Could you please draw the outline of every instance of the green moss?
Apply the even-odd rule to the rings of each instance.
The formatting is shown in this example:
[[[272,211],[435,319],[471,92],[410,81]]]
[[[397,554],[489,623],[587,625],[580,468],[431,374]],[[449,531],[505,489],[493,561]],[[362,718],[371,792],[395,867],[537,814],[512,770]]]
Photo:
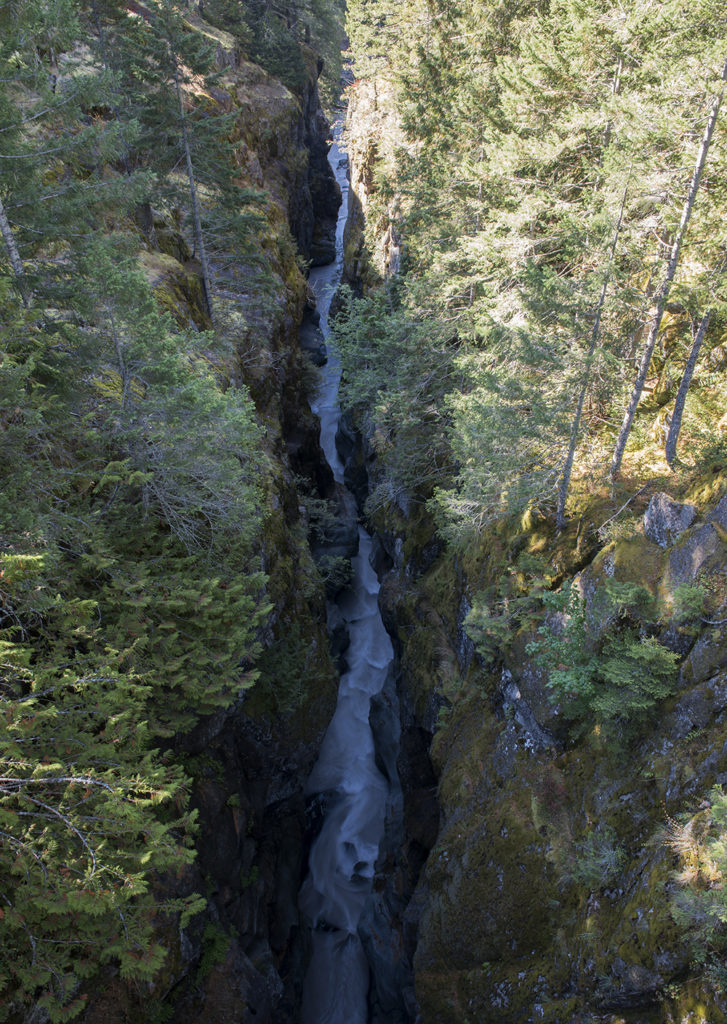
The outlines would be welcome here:
[[[259,881],[260,873],[258,865],[253,865],[249,872],[244,872],[241,868],[240,879],[240,883],[243,890],[255,885]]]
[[[180,327],[187,327],[191,322],[200,329],[209,329],[210,323],[206,310],[203,286],[201,277],[187,270],[174,258],[163,253],[146,251],[141,253],[139,257],[143,272],[154,290],[156,299],[162,310],[169,312]]]
[[[205,927],[202,939],[202,953],[197,971],[196,978],[198,984],[205,980],[214,967],[224,962],[230,945],[230,937],[220,925],[209,921]]]
[[[688,485],[684,490],[683,501],[696,505],[700,509],[705,509],[716,503],[727,491],[727,467],[722,460],[708,467],[694,478],[689,481]]]
[[[669,1024],[713,1024],[717,1021],[727,1019],[727,996],[713,986],[704,978],[691,978],[681,983],[667,986],[663,1020]]]

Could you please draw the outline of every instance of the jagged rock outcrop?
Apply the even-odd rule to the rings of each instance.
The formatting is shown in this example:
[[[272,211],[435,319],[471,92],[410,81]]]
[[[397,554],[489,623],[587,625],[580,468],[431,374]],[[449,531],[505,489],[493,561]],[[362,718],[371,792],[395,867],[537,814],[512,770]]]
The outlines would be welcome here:
[[[596,1016],[612,1024],[631,1013],[634,1020],[680,1020],[702,1005],[706,1020],[722,1019],[727,1008],[708,980],[690,972],[690,946],[671,913],[681,856],[669,840],[670,823],[705,812],[713,784],[727,782],[727,734],[724,724],[727,652],[722,621],[726,595],[721,581],[727,560],[721,530],[727,499],[696,506],[696,520],[665,550],[644,533],[603,546],[578,574],[584,595],[608,580],[646,584],[669,609],[676,588],[701,582],[713,593],[715,624],[664,618],[660,635],[682,657],[676,695],[638,736],[618,749],[594,733],[575,743],[567,736],[526,646],[536,635],[531,625],[496,655],[494,668],[472,661],[456,684],[451,667],[458,663],[458,620],[463,598],[492,579],[473,552],[459,568],[441,557],[422,575],[412,574],[413,553],[391,571],[384,593],[402,653],[402,688],[414,705],[416,723],[429,725],[442,821],[408,911],[418,919],[414,972],[417,1002],[422,1022],[545,1020],[557,1024]],[[433,724],[432,701],[447,708]]]
[[[382,205],[377,194],[376,167],[378,162],[393,161],[396,147],[401,138],[395,106],[393,84],[382,78],[375,81],[357,80],[349,91],[347,122],[356,129],[349,134],[348,149],[350,180],[348,216],[344,236],[345,261],[342,281],[358,292],[374,287],[384,278],[398,271],[401,247],[397,231],[397,200]],[[366,231],[372,245],[366,244]]]
[[[697,511],[693,505],[686,505],[675,502],[667,495],[662,492],[654,494],[644,515],[644,529],[646,536],[662,547],[666,547],[674,543],[681,534],[690,526],[694,519]]]

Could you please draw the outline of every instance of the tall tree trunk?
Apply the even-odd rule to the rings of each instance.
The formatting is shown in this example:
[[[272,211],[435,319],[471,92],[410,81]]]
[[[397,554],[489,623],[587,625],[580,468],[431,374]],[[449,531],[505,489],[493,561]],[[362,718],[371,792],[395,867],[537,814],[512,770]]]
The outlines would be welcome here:
[[[640,363],[637,376],[615,448],[610,470],[612,478],[618,474],[636,410],[641,397],[671,286],[678,264],[681,247],[684,239],[698,191],[703,170],[724,94],[724,86],[714,99],[700,147],[687,198],[684,205],[680,222],[672,247],[665,277],[656,295],[656,308]],[[725,63],[721,77],[723,82],[727,80],[727,63]]]
[[[182,131],[182,138],[192,206],[195,242],[195,246],[202,270],[203,284],[209,315],[213,325],[215,321],[212,280],[203,237],[198,194],[195,180],[193,164],[185,114],[179,74],[179,66],[175,57],[174,62],[174,81],[179,108]]]
[[[616,96],[620,94],[621,86],[621,78],[623,66],[623,58],[619,55],[617,59],[617,63],[616,68],[612,82],[611,89],[612,95]],[[610,142],[613,128],[613,121],[609,120],[604,133],[603,146],[604,154]]]
[[[584,376],[572,425],[568,450],[560,486],[556,514],[556,523],[558,531],[564,529],[567,521],[565,511],[584,403],[588,388],[596,349],[600,338],[601,317],[611,273],[618,238],[622,225],[628,186],[624,190],[618,221],[610,248],[608,264],[597,306],[586,363]]]
[[[480,229],[481,212],[483,192],[483,186],[481,178],[478,187],[478,200],[475,217],[473,236],[475,236],[479,233]],[[475,284],[471,281],[469,289],[468,307],[470,308],[474,305],[475,291]],[[479,152],[479,157],[477,165],[478,169],[484,161],[485,154],[484,143],[482,143]]]
[[[24,269],[13,233],[5,212],[1,198],[0,200],[0,232],[3,237],[8,254],[11,267],[16,278],[24,306],[28,309],[30,295],[24,273]]]
[[[684,408],[687,395],[701,348],[712,314],[711,310],[706,312],[701,321],[690,352],[676,398],[673,412],[665,447],[666,460],[671,468],[674,464]]]
[[[91,10],[96,27],[101,57],[106,71],[111,71],[111,63],[109,59],[106,35],[103,28],[103,25],[96,0],[91,0]],[[123,145],[122,160],[127,177],[131,175],[131,166],[129,156],[129,150],[125,139],[123,139]],[[111,108],[115,121],[121,126],[122,121],[118,107],[115,103]]]

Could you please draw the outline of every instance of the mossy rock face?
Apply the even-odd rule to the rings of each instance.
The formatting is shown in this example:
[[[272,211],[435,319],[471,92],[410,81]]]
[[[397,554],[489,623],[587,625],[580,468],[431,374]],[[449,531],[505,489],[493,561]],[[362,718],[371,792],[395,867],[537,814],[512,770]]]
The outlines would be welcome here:
[[[555,757],[535,756],[521,745],[504,774],[497,772],[496,751],[513,724],[498,722],[487,708],[470,697],[455,705],[434,741],[435,764],[440,774],[440,799],[445,822],[426,867],[422,888],[427,895],[415,964],[417,992],[424,1022],[506,1022],[627,1021],[660,1024],[670,1021],[663,990],[677,993],[689,966],[690,952],[671,914],[670,901],[676,857],[660,835],[665,824],[664,798],[674,812],[711,786],[715,768],[725,770],[725,726],[716,721],[712,731],[686,741],[658,764],[663,737],[620,754],[593,735],[585,745]],[[593,834],[603,837],[603,849],[585,841]],[[618,859],[603,854],[608,845],[618,846]],[[654,775],[666,772],[671,776],[662,786]]]
[[[480,821],[467,824],[463,818],[451,823],[441,833],[427,863],[426,878],[430,891],[429,907],[422,923],[421,939],[416,956],[416,970],[445,965],[451,970],[471,969],[484,961],[510,959],[549,945],[552,935],[552,922],[549,910],[550,901],[556,899],[555,878],[546,858],[546,846],[531,826],[503,807],[499,816],[488,820],[486,826]]]
[[[670,990],[665,1001],[663,1020],[666,1024],[715,1024],[719,1021],[727,1020],[727,995],[705,979],[692,978],[673,991]]]
[[[714,784],[727,781],[727,642],[724,627],[701,624],[692,633],[670,620],[675,605],[674,590],[680,583],[706,582],[712,608],[721,609],[726,595],[720,581],[727,557],[720,531],[727,507],[702,508],[702,518],[666,551],[637,531],[602,547],[580,571],[579,584],[589,606],[609,580],[646,586],[654,598],[653,620],[645,624],[684,658],[675,696],[663,702],[636,739],[595,727],[579,739],[548,749],[534,749],[521,725],[501,701],[502,684],[496,672],[488,676],[474,662],[465,672],[446,674],[456,663],[457,626],[463,594],[496,584],[520,541],[495,530],[489,551],[474,546],[455,558],[441,556],[419,579],[407,568],[416,563],[416,548],[399,543],[400,560],[386,586],[387,607],[397,622],[406,684],[425,725],[433,697],[446,694],[449,708],[439,716],[431,751],[438,778],[442,825],[423,874],[416,901],[422,907],[414,978],[423,1024],[472,1022],[577,1024],[678,1024],[725,1019],[724,997],[693,973],[688,937],[671,914],[681,857],[668,842],[669,822],[696,812]],[[528,626],[510,641],[501,658],[542,722],[554,713],[540,680],[528,680],[532,665],[525,648],[535,626]],[[685,563],[674,571],[675,557]]]
[[[350,224],[345,239],[344,281],[350,282],[360,291],[366,292],[379,287],[397,261],[395,234],[392,229],[393,210],[388,201],[382,198],[378,180],[381,170],[395,166],[397,147],[405,141],[393,100],[394,85],[383,75],[378,81],[359,79],[349,91],[347,120],[350,173]]]
[[[157,244],[161,253],[168,255],[172,257],[182,264],[186,263],[190,259],[191,253],[188,244],[179,231],[166,224],[155,226],[155,235]]]
[[[552,993],[566,989],[569,957],[564,949],[548,962],[514,962],[508,966],[486,962],[473,969],[442,975],[423,973],[417,977],[423,1024],[499,1024],[503,1021],[510,1021],[514,1024],[531,1024],[535,1021],[553,1024],[582,1024],[591,1019],[578,1013],[579,999],[566,993],[554,997]],[[598,1015],[599,1024],[617,1019]],[[647,1024],[642,1017],[640,1024]]]
[[[163,311],[169,312],[179,326],[183,328],[191,326],[201,330],[210,328],[210,322],[207,314],[202,279],[195,269],[188,269],[173,257],[161,252],[144,251],[139,257],[143,272],[154,290],[156,300]]]
[[[491,756],[501,727],[478,700],[471,700],[455,707],[441,742],[435,745],[435,758],[440,770],[440,800],[445,822],[426,867],[425,879],[430,895],[416,958],[417,970],[441,972],[444,966],[454,971],[474,969],[484,961],[513,960],[549,945],[552,928],[550,905],[557,897],[557,878],[547,855],[549,844],[533,820],[531,792],[520,786],[498,785]]]
[[[610,545],[600,551],[589,568],[583,575],[596,586],[605,584],[606,580],[613,578],[623,582],[640,583],[655,593],[664,575],[666,561],[663,549],[641,534]]]

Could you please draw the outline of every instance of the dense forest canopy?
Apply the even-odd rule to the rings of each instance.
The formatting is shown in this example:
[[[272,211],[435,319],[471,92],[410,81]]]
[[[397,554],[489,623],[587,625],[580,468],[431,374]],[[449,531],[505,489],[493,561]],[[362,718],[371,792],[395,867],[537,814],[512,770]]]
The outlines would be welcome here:
[[[195,815],[189,809],[190,777],[177,740],[201,719],[238,702],[255,681],[262,626],[270,612],[262,547],[270,487],[270,445],[248,389],[239,346],[254,354],[281,315],[271,268],[295,257],[290,232],[278,214],[279,252],[264,242],[266,194],[240,182],[243,145],[218,58],[221,25],[224,44],[284,80],[298,97],[316,84],[309,41],[331,52],[329,82],[337,80],[340,12],[323,0],[305,4],[211,3],[199,6],[167,0],[145,3],[12,0],[0,6],[0,419],[2,423],[0,466],[0,946],[0,1020],[34,1005],[58,1022],[81,1013],[94,977],[109,964],[135,982],[154,979],[167,953],[158,938],[160,913],[177,915],[182,925],[206,900],[159,879],[181,877],[194,855]]]
[[[724,783],[724,706],[720,698],[698,722],[689,709],[724,683],[726,281],[727,55],[724,6],[711,1],[620,4],[611,0],[414,0],[349,0],[347,28],[355,66],[349,120],[354,188],[367,218],[365,236],[349,230],[347,256],[356,265],[335,328],[342,351],[345,397],[365,437],[372,488],[366,507],[394,562],[383,598],[402,650],[403,691],[422,723],[437,717],[431,748],[438,784],[438,834],[411,904],[423,905],[413,962],[417,997],[425,1020],[713,1020],[725,1016],[725,876]],[[696,651],[710,659],[694,670]]]
[[[562,527],[583,491],[643,467],[662,472],[680,456],[686,463],[709,457],[722,442],[713,428],[725,398],[720,382],[724,365],[724,215],[725,117],[720,111],[725,82],[724,18],[712,2],[621,5],[609,2],[421,3],[353,0],[347,10],[357,72],[392,100],[398,124],[381,143],[369,225],[373,235],[388,220],[402,240],[402,271],[381,294],[351,301],[340,327],[352,402],[366,401],[378,426],[374,440],[401,492],[430,502],[449,538],[464,538],[501,514],[530,507],[555,512]],[[376,335],[376,358],[363,359],[361,337]],[[688,358],[697,345],[696,370]]]

